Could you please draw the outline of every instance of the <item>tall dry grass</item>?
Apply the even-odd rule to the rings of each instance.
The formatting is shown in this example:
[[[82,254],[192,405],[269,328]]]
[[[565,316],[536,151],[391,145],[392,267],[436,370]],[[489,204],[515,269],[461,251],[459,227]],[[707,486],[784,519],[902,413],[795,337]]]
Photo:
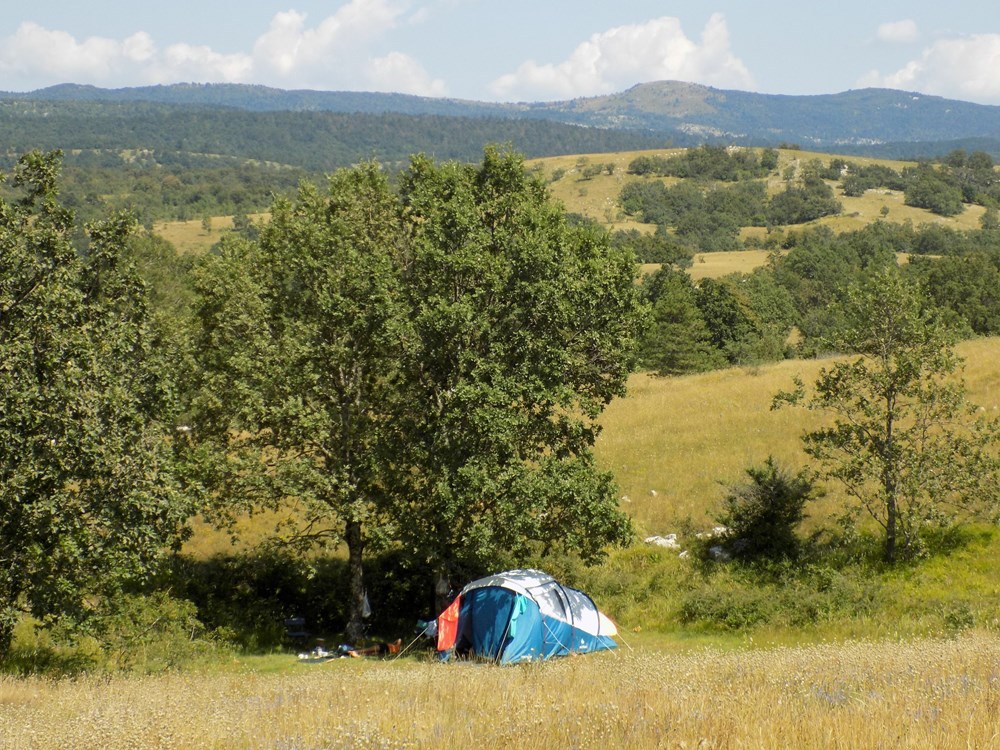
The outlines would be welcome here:
[[[402,661],[389,663],[347,660],[299,667],[284,674],[177,674],[154,678],[79,679],[74,681],[0,680],[0,749],[11,750],[110,748],[298,749],[475,747],[480,748],[928,748],[987,748],[1000,746],[1000,639],[980,632],[952,640],[922,640],[905,643],[861,643],[729,652],[713,651],[679,654],[627,650],[518,667]]]
[[[790,469],[805,466],[809,460],[801,448],[801,433],[819,426],[824,416],[795,407],[771,411],[772,396],[781,389],[791,389],[793,376],[799,375],[807,385],[814,383],[820,369],[831,364],[831,360],[796,360],[750,368],[734,368],[702,374],[664,378],[641,373],[631,378],[627,397],[613,402],[602,417],[603,431],[595,447],[601,467],[613,471],[622,490],[624,509],[633,517],[641,533],[670,533],[688,519],[696,525],[708,525],[723,499],[722,483],[742,481],[746,467],[759,464],[771,454]],[[963,342],[956,350],[967,360],[963,374],[971,400],[995,418],[1000,415],[1000,337]],[[830,487],[828,495],[808,508],[816,522],[843,504],[836,487]]]

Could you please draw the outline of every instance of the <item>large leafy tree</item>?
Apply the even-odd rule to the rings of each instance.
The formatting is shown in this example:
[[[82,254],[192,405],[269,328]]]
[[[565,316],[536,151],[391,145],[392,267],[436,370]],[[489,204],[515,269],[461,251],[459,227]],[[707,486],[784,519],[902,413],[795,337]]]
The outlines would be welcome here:
[[[73,215],[58,203],[59,152],[22,156],[13,172],[11,199],[0,199],[0,657],[9,649],[13,625],[21,609],[43,619],[61,617],[78,622],[115,587],[148,571],[166,545],[177,539],[188,510],[175,483],[171,459],[171,388],[164,361],[157,356],[157,336],[147,309],[145,289],[126,250],[135,222],[124,214],[88,225],[89,241],[80,253],[71,240],[75,234]]]
[[[974,408],[966,401],[962,382],[955,376],[961,361],[953,351],[948,331],[929,313],[916,287],[907,283],[897,270],[874,273],[866,283],[851,287],[844,308],[845,325],[837,340],[838,349],[857,355],[823,369],[805,406],[834,414],[833,425],[804,434],[805,451],[820,462],[827,477],[837,481],[884,530],[884,558],[890,562],[919,550],[922,530],[928,521],[946,522],[961,514],[994,507],[998,499],[998,471],[995,447],[998,437],[997,424],[976,421]],[[801,401],[806,395],[800,381],[794,392],[778,394],[776,404]]]
[[[306,185],[294,202],[279,201],[257,241],[230,240],[199,271],[201,334],[198,350],[205,371],[196,405],[195,444],[217,443],[211,475],[226,496],[273,503],[293,497],[304,506],[307,532],[331,531],[348,548],[352,595],[348,637],[357,637],[361,629],[364,548],[377,540],[398,545],[447,576],[457,564],[487,567],[520,560],[545,549],[569,549],[591,559],[607,544],[627,539],[630,524],[617,507],[611,476],[596,469],[591,451],[601,409],[624,388],[641,319],[631,253],[611,249],[605,234],[568,227],[562,210],[550,202],[543,184],[527,176],[520,158],[489,149],[480,168],[415,158],[395,194],[374,164],[337,172],[324,194]]]
[[[256,243],[242,238],[223,243],[219,256],[207,258],[198,273],[200,333],[197,349],[203,374],[194,406],[194,443],[221,449],[204,453],[217,458],[208,475],[224,501],[275,507],[293,497],[300,505],[299,523],[290,541],[345,543],[349,556],[351,604],[347,636],[356,639],[361,635],[364,595],[363,552],[373,533],[381,529],[387,488],[385,456],[407,322],[400,289],[400,272],[405,264],[406,238],[397,202],[377,165],[368,164],[332,175],[326,192],[305,184],[294,201],[278,200]]]
[[[635,265],[631,252],[611,247],[606,236],[590,228],[571,228],[540,182],[525,173],[520,157],[490,148],[481,165],[439,164],[417,157],[401,179],[401,198],[413,226],[412,260],[404,275],[416,339],[406,356],[406,396],[401,417],[405,436],[399,494],[400,538],[436,571],[440,593],[459,570],[525,562],[531,555],[563,549],[591,560],[608,544],[627,540],[631,526],[618,508],[612,476],[597,469],[592,453],[601,411],[613,397],[622,395],[635,359],[635,343],[644,318],[634,279]]]

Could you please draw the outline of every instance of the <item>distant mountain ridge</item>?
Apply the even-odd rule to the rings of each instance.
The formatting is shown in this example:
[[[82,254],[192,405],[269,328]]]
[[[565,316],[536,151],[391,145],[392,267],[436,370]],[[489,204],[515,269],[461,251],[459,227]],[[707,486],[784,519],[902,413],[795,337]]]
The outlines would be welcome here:
[[[556,102],[520,103],[494,103],[387,93],[284,90],[255,85],[229,84],[183,84],[116,89],[66,84],[27,93],[1,93],[0,100],[47,102],[146,103],[174,106],[222,107],[253,112],[316,112],[552,121],[591,128],[659,135],[681,146],[703,141],[721,141],[759,145],[797,144],[805,148],[886,156],[931,156],[967,144],[1000,157],[1000,108],[891,89],[859,89],[836,94],[803,96],[762,94],[670,81],[640,84],[615,94]]]

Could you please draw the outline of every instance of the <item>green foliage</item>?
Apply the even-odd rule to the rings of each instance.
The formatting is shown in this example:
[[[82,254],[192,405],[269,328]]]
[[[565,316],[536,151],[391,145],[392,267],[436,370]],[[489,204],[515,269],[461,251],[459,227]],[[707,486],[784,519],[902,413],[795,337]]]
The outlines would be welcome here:
[[[761,332],[757,321],[750,308],[749,299],[740,286],[735,283],[733,279],[703,279],[697,290],[697,303],[709,329],[712,342],[726,357],[730,363],[746,363],[751,342],[759,338]]]
[[[626,542],[631,532],[627,519],[618,509],[612,477],[596,468],[591,451],[598,429],[597,418],[611,398],[623,394],[643,316],[634,281],[634,257],[625,249],[612,247],[606,236],[590,227],[568,227],[559,207],[547,198],[544,185],[526,174],[518,157],[489,148],[481,165],[437,164],[419,157],[401,178],[401,198],[414,227],[412,259],[405,279],[417,345],[407,353],[402,419],[406,471],[397,479],[401,541],[423,553],[435,571],[447,578],[459,563],[488,569],[500,561],[522,561],[537,543],[546,551],[572,549],[588,560],[598,557],[606,544]]]
[[[778,465],[774,457],[769,457],[762,466],[749,466],[745,471],[749,481],[727,487],[723,511],[715,518],[726,530],[719,540],[734,558],[742,560],[764,560],[796,559],[800,551],[800,541],[795,530],[805,517],[805,504],[815,496],[813,481],[805,471],[792,474]]]
[[[848,172],[841,178],[841,187],[845,196],[858,197],[864,194],[865,190],[880,188],[903,191],[906,186],[906,181],[900,173],[890,167],[876,163],[861,165],[851,162],[846,162],[844,166]],[[827,179],[837,179],[837,177],[831,176]]]
[[[784,190],[772,197],[767,206],[767,220],[772,225],[802,224],[824,216],[835,215],[841,212],[842,206],[835,198],[829,185],[818,176],[805,178],[799,185],[788,184]]]
[[[91,615],[96,601],[125,582],[148,574],[165,548],[178,540],[190,509],[174,477],[171,447],[174,387],[166,363],[157,353],[158,333],[148,307],[145,289],[127,250],[135,221],[121,214],[88,225],[89,241],[81,255],[74,249],[72,214],[58,203],[59,153],[22,156],[13,173],[13,187],[21,193],[15,203],[0,199],[0,243],[4,254],[0,272],[0,561],[0,658],[6,653],[17,611],[20,606],[39,619],[79,623]]]
[[[801,566],[779,565],[738,568],[727,565],[724,570],[712,570],[684,594],[679,609],[679,620],[689,627],[728,631],[752,631],[756,629],[796,628],[800,629],[831,624],[845,620],[870,618],[879,612],[879,604],[884,596],[884,586],[878,579],[862,569],[844,569],[812,564]]]
[[[638,263],[651,263],[683,268],[689,267],[692,263],[693,252],[691,248],[680,242],[660,225],[653,234],[642,233],[635,229],[626,231],[620,230],[614,232],[610,238],[614,248],[631,250]]]
[[[388,435],[385,414],[391,414],[400,359],[399,342],[406,340],[407,317],[401,295],[404,241],[398,204],[389,190],[387,179],[374,163],[333,174],[326,194],[304,184],[295,202],[277,201],[256,245],[242,239],[224,242],[219,255],[205,258],[199,276],[201,330],[197,353],[203,373],[193,408],[195,437],[226,458],[213,466],[230,496],[271,507],[290,495],[304,503],[308,542],[345,540],[352,560],[352,620],[347,631],[355,639],[360,633],[364,588],[361,559],[366,537],[381,526],[380,510],[386,486],[386,444],[396,437]]]
[[[807,171],[800,183],[787,185],[784,191],[769,198],[763,181],[750,179],[753,175],[741,171],[725,177],[709,169],[705,174],[717,180],[733,179],[737,184],[706,189],[687,179],[668,188],[658,180],[639,180],[626,183],[619,194],[619,202],[624,212],[645,222],[672,226],[677,239],[688,246],[705,251],[733,250],[739,247],[738,235],[740,227],[798,224],[841,212],[841,204],[834,198],[832,190],[819,175],[819,167]],[[697,154],[727,154],[726,149],[704,148],[687,150],[684,156],[671,157],[668,161],[689,159],[699,165],[705,157]],[[644,174],[655,171],[646,163],[663,157],[640,157],[632,164],[632,170]]]
[[[481,168],[415,157],[396,195],[373,163],[333,174],[327,195],[304,185],[295,203],[278,200],[258,242],[224,240],[218,256],[205,259],[199,271],[200,360],[204,373],[194,406],[196,441],[212,449],[205,476],[228,497],[272,504],[293,495],[305,506],[303,541],[345,540],[349,555],[351,615],[347,636],[358,637],[364,592],[362,558],[365,548],[393,540],[422,558],[437,573],[524,559],[539,544],[546,550],[572,549],[589,560],[598,557],[606,544],[627,541],[631,527],[617,506],[612,476],[595,468],[591,449],[598,430],[597,417],[612,398],[621,394],[634,362],[634,343],[643,320],[630,252],[611,247],[605,234],[589,226],[571,227],[538,178],[526,174],[519,156],[488,148]]]
[[[3,662],[3,671],[21,674],[42,674],[57,676],[110,672],[159,673],[173,669],[189,667],[231,653],[230,645],[220,632],[210,634],[198,618],[195,604],[179,599],[159,590],[149,594],[126,594],[111,600],[104,600],[85,631],[58,627],[44,629],[28,617],[17,628],[9,658]]]
[[[905,201],[906,205],[927,209],[942,216],[955,216],[964,211],[963,194],[957,182],[946,173],[934,169],[928,165],[922,165],[907,175],[907,184],[905,192]]]
[[[662,375],[678,374],[709,370],[723,366],[725,359],[712,340],[712,334],[698,305],[698,293],[687,273],[665,267],[644,279],[642,287],[645,296],[650,305],[652,320],[641,341],[640,356],[641,365]]]
[[[949,313],[955,327],[979,335],[994,335],[1000,331],[1000,296],[997,291],[1000,287],[1000,253],[994,253],[976,252],[958,256],[953,255],[931,260],[915,258],[908,269],[920,282],[928,297],[938,306]]]
[[[845,325],[835,343],[838,349],[860,355],[857,359],[839,362],[821,372],[807,407],[835,414],[833,426],[807,433],[803,439],[805,451],[821,463],[825,476],[839,482],[847,492],[885,531],[884,557],[889,562],[921,551],[923,531],[928,523],[951,523],[963,514],[994,512],[998,499],[997,460],[992,450],[1000,436],[998,423],[975,420],[973,407],[965,401],[963,385],[952,378],[959,365],[948,332],[925,308],[918,290],[905,282],[899,273],[890,271],[872,275],[864,285],[851,287],[845,306]],[[778,394],[774,403],[799,402],[804,395],[801,382],[794,393]]]
[[[217,655],[220,650],[225,650],[225,643],[216,637],[212,637],[198,618],[196,608],[192,602],[175,598],[165,592],[159,591],[144,595],[128,595],[108,601],[94,624],[94,637],[100,648],[99,668],[116,671],[160,672],[189,664],[194,661]]]
[[[720,145],[705,144],[699,147],[688,149],[678,155],[669,157],[644,155],[636,158],[629,165],[628,170],[630,174],[666,176],[735,182],[741,180],[765,177],[776,164],[774,151],[758,158],[757,151],[745,148],[731,148]],[[766,160],[766,166],[761,160]]]

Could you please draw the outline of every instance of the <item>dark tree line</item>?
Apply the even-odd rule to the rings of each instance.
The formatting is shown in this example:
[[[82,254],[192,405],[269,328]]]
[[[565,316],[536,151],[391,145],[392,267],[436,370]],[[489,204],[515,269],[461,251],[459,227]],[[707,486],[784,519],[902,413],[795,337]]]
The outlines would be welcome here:
[[[789,356],[806,356],[826,351],[843,322],[840,310],[849,288],[873,274],[898,266],[897,254],[910,254],[910,261],[901,268],[905,278],[922,290],[928,301],[960,336],[1000,335],[1000,232],[995,227],[962,233],[929,225],[916,230],[911,226],[878,221],[860,230],[838,235],[827,229],[812,229],[787,235],[781,252],[773,254],[768,264],[749,274],[736,274],[715,280],[692,281],[679,261],[666,266],[643,281],[642,288],[652,308],[653,322],[642,342],[642,364],[664,374],[698,371],[726,365],[770,361]],[[794,345],[788,337],[793,329],[798,333]]]

